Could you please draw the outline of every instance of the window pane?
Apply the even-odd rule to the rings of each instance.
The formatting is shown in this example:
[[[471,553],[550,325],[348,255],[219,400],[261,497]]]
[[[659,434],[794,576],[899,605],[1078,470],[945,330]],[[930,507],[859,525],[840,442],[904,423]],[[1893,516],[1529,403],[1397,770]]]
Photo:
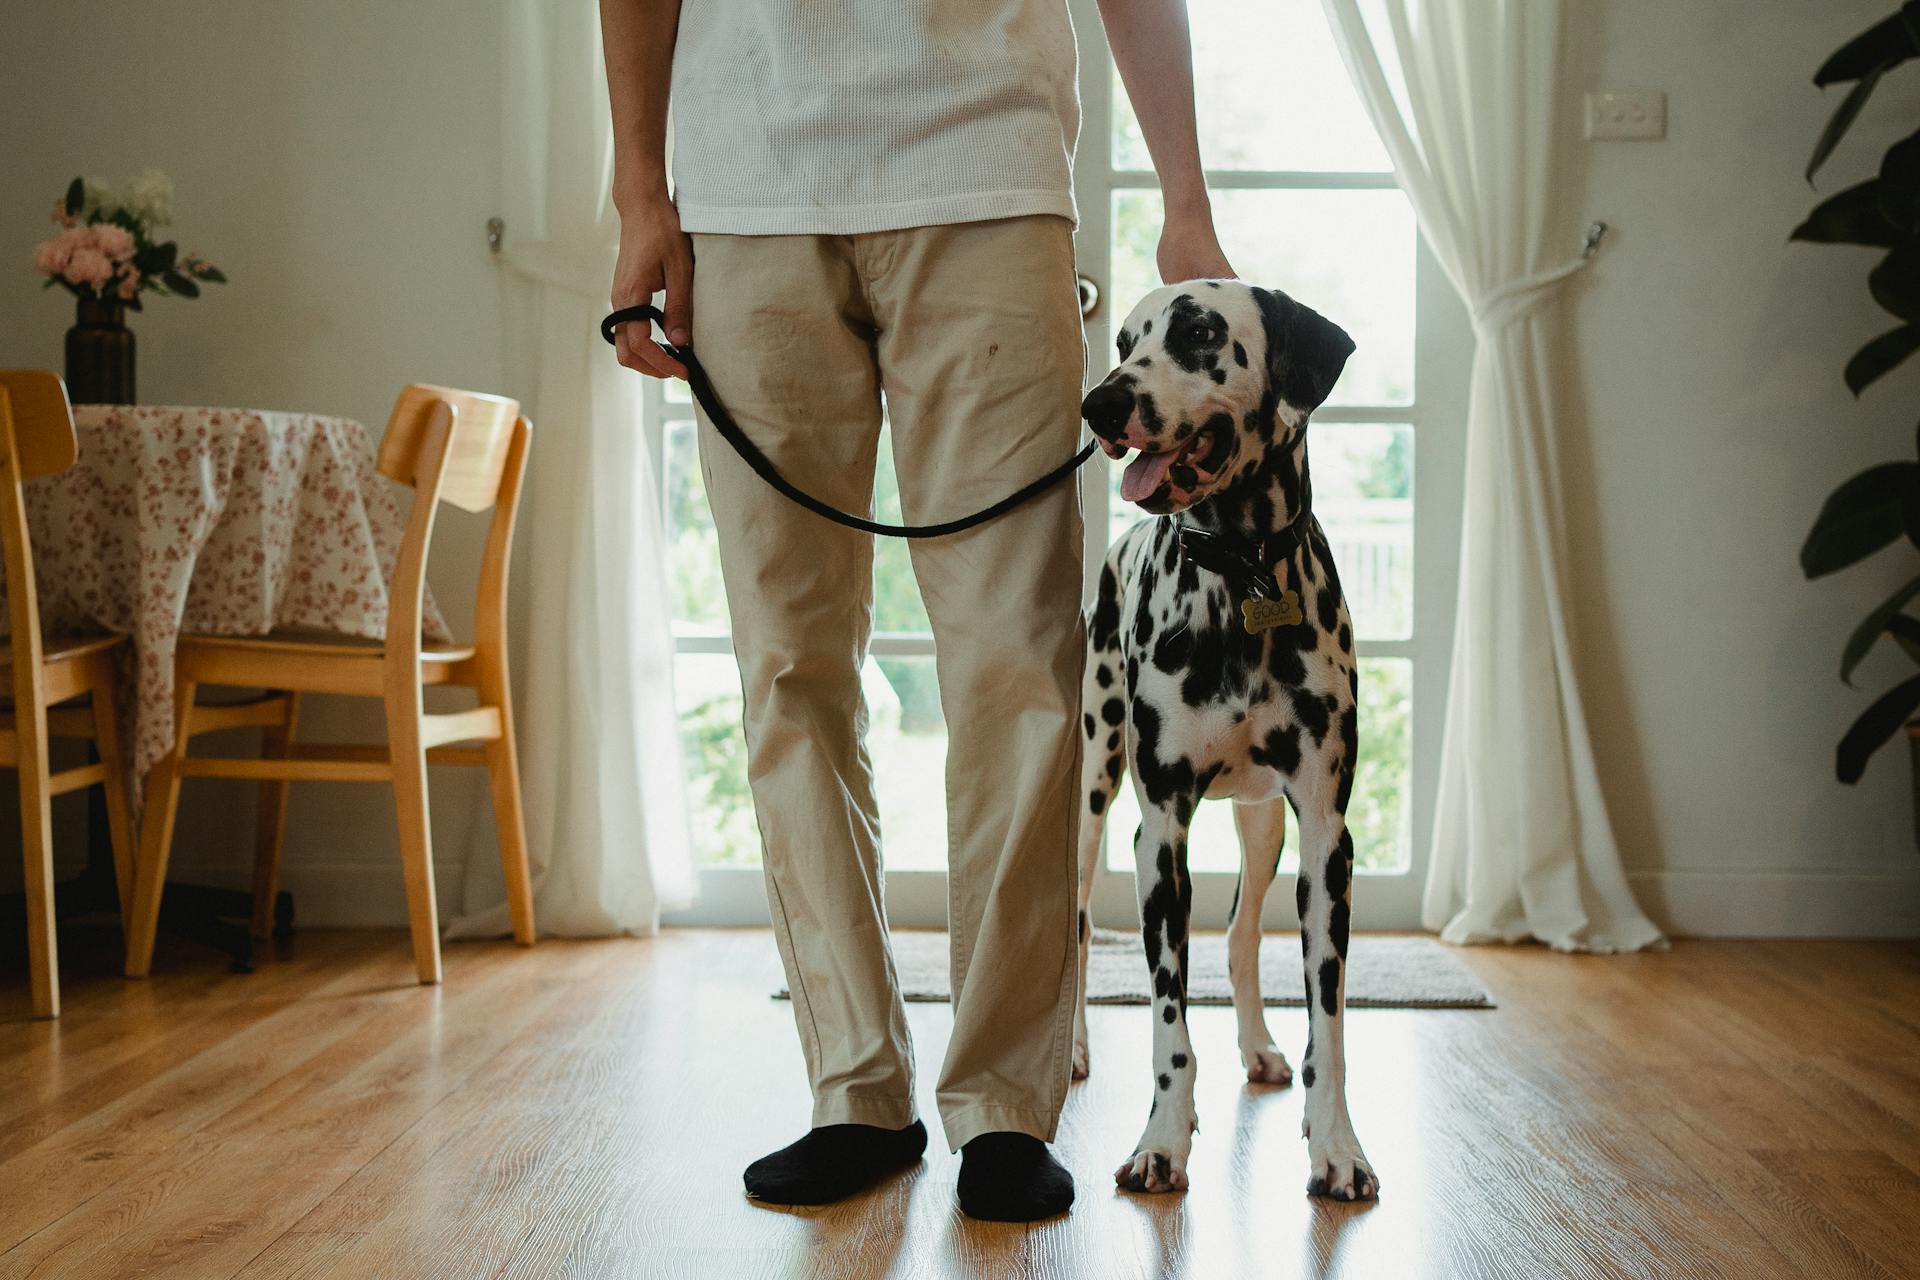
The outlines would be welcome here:
[[[1215,220],[1225,252],[1243,279],[1280,289],[1343,326],[1358,345],[1328,403],[1338,405],[1400,405],[1413,401],[1416,230],[1409,204],[1399,190],[1224,190],[1212,195]],[[1113,196],[1112,295],[1116,324],[1145,293],[1160,284],[1154,257],[1161,226],[1161,197],[1157,191],[1120,190]]]
[[[679,654],[674,667],[675,697],[687,777],[686,796],[696,861],[703,864],[756,866],[762,859],[748,785],[740,687],[736,664],[731,654]]]
[[[940,707],[932,656],[869,658],[862,678],[869,714],[869,749],[874,765],[881,817],[884,862],[887,869],[945,871],[947,864],[946,797],[944,774],[948,739]]]
[[[692,399],[689,384],[677,378],[668,378],[663,380],[662,391],[663,400],[675,404],[690,404]]]
[[[681,632],[724,634],[728,621],[716,540],[697,454],[696,424],[690,420],[663,424],[664,513],[674,623]]]
[[[944,772],[947,741],[932,657],[868,658],[861,679],[869,713],[868,747],[875,767],[885,865],[890,870],[944,870],[947,863]],[[742,701],[736,665],[732,655],[678,654],[675,668],[676,700],[687,767],[689,808],[697,861],[715,865],[759,865],[761,850],[747,779],[745,746],[741,723]]]
[[[1346,818],[1355,843],[1356,867],[1370,871],[1400,871],[1410,865],[1409,805],[1405,802],[1410,781],[1411,663],[1404,659],[1363,659],[1361,663],[1360,762]],[[1200,805],[1189,833],[1189,869],[1194,872],[1237,873],[1241,856],[1229,802],[1217,800]],[[1112,870],[1131,873],[1134,866],[1132,839],[1140,820],[1129,773],[1111,807],[1105,834],[1107,865]],[[1284,872],[1296,872],[1300,863],[1298,825],[1289,811],[1288,833],[1281,863]]]
[[[1346,818],[1355,843],[1356,867],[1371,871],[1403,871],[1410,865],[1411,709],[1412,664],[1408,659],[1362,659],[1360,673],[1360,762]]]
[[[1203,163],[1209,169],[1329,171],[1386,171],[1392,166],[1353,89],[1318,0],[1189,0],[1199,134]],[[1114,168],[1144,171],[1152,166],[1133,110],[1116,72],[1114,77],[1112,151]]]
[[[875,591],[874,626],[877,632],[929,633],[931,627],[912,571],[908,539],[883,537],[875,539],[874,574]],[[875,518],[887,524],[904,522],[893,460],[890,426],[883,426],[875,479]]]
[[[1309,450],[1315,514],[1328,536],[1356,632],[1361,639],[1406,639],[1412,635],[1413,556],[1413,430],[1407,426],[1325,423],[1311,427]]]

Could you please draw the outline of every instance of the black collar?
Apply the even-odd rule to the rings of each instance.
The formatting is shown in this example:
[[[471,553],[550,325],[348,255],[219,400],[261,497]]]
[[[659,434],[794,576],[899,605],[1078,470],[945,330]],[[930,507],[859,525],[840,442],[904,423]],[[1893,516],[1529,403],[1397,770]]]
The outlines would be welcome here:
[[[1289,523],[1257,540],[1241,535],[1211,532],[1182,523],[1177,530],[1182,554],[1196,565],[1224,577],[1242,599],[1280,599],[1287,588],[1285,579],[1290,577],[1292,556],[1306,540],[1311,518],[1311,501],[1305,501]],[[1275,572],[1279,566],[1287,566],[1280,576]]]

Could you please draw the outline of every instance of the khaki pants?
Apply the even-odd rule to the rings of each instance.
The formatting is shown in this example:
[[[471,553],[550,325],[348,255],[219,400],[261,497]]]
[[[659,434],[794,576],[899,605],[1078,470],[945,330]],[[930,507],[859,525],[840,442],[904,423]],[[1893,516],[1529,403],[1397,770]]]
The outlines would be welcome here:
[[[1032,217],[846,236],[695,234],[694,340],[718,394],[743,429],[796,485],[849,512],[870,512],[884,389],[906,522],[938,522],[984,507],[1058,464],[1076,445],[1083,350],[1069,224],[1055,217]],[[947,775],[953,1029],[936,1096],[951,1149],[986,1131],[1013,1130],[1052,1140],[1068,1081],[1076,950],[1074,915],[1083,528],[1075,485],[1064,482],[1006,516],[963,534],[912,543],[912,563],[935,635],[937,676],[949,737]],[[879,821],[859,673],[872,626],[872,539],[807,512],[774,492],[703,422],[699,450],[717,532],[745,703],[744,723],[772,917],[815,1098],[812,1122],[905,1126],[914,1118],[914,1061],[884,916]]]

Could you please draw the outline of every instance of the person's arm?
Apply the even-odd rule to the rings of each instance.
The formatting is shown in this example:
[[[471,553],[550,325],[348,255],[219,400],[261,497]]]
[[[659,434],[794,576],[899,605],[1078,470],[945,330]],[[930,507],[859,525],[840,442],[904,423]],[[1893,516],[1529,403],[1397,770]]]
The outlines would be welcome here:
[[[1218,244],[1197,143],[1191,51],[1186,0],[1098,0],[1108,41],[1137,117],[1162,189],[1165,216],[1156,259],[1164,282],[1235,275]]]
[[[614,164],[612,198],[621,220],[620,243],[611,294],[613,308],[645,304],[664,288],[667,340],[677,345],[689,341],[691,326],[692,251],[668,192],[665,159],[666,127],[672,64],[681,0],[600,0],[602,37],[613,124]],[[685,376],[685,368],[651,339],[649,329],[635,323],[620,325],[616,348],[621,365],[655,376]]]

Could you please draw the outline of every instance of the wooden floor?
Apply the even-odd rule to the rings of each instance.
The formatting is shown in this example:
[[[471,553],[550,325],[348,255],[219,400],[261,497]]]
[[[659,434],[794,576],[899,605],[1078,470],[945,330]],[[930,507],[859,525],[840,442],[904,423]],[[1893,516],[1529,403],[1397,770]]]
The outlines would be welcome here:
[[[768,999],[777,971],[763,932],[678,932],[656,941],[448,946],[444,988],[416,988],[403,933],[311,931],[253,976],[228,976],[202,952],[163,952],[148,983],[124,983],[70,939],[66,1016],[55,1024],[29,1022],[24,974],[0,992],[0,1277],[674,1277],[1243,1276],[1894,1276],[1920,1271],[1920,945],[1824,943],[1682,943],[1667,955],[1577,959],[1526,948],[1462,952],[1502,1002],[1498,1011],[1355,1011],[1349,1023],[1352,1113],[1385,1189],[1371,1208],[1308,1200],[1299,1089],[1248,1089],[1236,1077],[1230,1010],[1195,1008],[1202,1125],[1185,1197],[1117,1193],[1109,1173],[1136,1138],[1149,1095],[1144,1009],[1093,1009],[1094,1078],[1071,1092],[1060,1140],[1080,1187],[1072,1215],[1032,1228],[971,1223],[953,1208],[957,1160],[940,1148],[919,1170],[846,1205],[800,1213],[754,1207],[740,1194],[739,1167],[804,1127],[806,1094],[788,1006]],[[945,1044],[946,1006],[910,1006],[926,1081]],[[1271,1011],[1282,1045],[1297,1054],[1306,1030],[1299,1010]]]

